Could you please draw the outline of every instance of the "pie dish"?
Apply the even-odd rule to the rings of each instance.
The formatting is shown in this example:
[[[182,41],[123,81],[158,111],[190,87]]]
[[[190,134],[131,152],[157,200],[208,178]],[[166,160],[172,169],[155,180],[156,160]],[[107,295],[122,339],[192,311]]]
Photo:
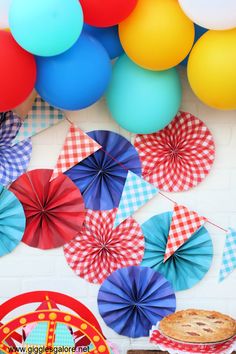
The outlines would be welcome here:
[[[218,312],[201,310],[189,309],[190,310],[179,311],[173,314],[167,316],[161,321],[159,325],[159,329],[164,336],[171,338],[175,340],[183,342],[196,343],[214,343],[227,340],[232,337],[236,334],[236,321],[232,318],[226,315],[224,315]]]

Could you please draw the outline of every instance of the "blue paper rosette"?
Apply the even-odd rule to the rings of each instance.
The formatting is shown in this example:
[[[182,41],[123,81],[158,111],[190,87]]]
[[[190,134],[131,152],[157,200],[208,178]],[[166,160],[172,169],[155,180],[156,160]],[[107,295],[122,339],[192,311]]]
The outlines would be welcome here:
[[[172,212],[167,212],[155,216],[151,218],[142,225],[142,230],[145,237],[145,251],[142,266],[150,267],[164,275],[172,284],[175,291],[189,289],[199,282],[206,274],[211,266],[213,255],[213,247],[210,235],[209,234],[205,227],[203,227],[193,234],[188,241],[181,246],[165,263],[163,263],[166,247],[169,232],[172,219]]]
[[[119,334],[134,338],[141,337],[149,335],[149,329],[164,317],[174,312],[176,308],[176,299],[171,284],[162,275],[147,267],[132,266],[117,270],[106,279],[99,290],[98,299],[98,305],[100,313],[106,324]]]
[[[0,185],[0,256],[7,254],[14,250],[16,246],[20,243],[24,233],[26,220],[25,221],[25,216],[23,208],[21,204],[14,194]]]
[[[65,173],[78,187],[82,193],[85,202],[86,208],[94,210],[109,210],[118,207],[126,179],[129,170],[138,175],[141,176],[141,163],[137,152],[133,145],[126,139],[120,135],[114,132],[101,130],[102,131],[94,131],[87,133],[89,136],[102,146],[102,148],[78,164],[73,167]]]

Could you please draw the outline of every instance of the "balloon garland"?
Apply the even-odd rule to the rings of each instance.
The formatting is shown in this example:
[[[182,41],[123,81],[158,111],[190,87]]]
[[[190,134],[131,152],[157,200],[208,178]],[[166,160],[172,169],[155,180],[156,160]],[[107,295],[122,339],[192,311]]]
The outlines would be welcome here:
[[[97,101],[106,93],[108,107],[114,120],[128,131],[143,134],[157,132],[169,124],[179,109],[181,102],[181,90],[175,67],[181,63],[187,65],[188,77],[191,87],[198,98],[206,104],[217,109],[232,110],[236,109],[236,76],[235,71],[236,45],[236,4],[234,0],[226,0],[223,7],[221,0],[138,0],[72,0],[37,0],[29,2],[28,0],[2,0],[0,7],[0,111],[11,110],[26,100],[35,85],[37,71],[36,88],[42,98],[55,107],[67,110],[78,110],[86,108]],[[122,55],[123,50],[126,54],[115,65],[112,74],[110,60]],[[4,30],[10,29],[11,34]]]

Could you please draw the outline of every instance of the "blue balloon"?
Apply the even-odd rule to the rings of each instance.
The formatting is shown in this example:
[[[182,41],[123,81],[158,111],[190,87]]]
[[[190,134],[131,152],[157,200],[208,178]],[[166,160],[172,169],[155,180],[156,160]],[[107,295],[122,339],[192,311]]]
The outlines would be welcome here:
[[[87,34],[83,33],[73,47],[64,53],[60,55],[52,57],[36,57],[37,67],[37,74],[36,89],[41,97],[50,104],[61,109],[68,110],[77,110],[85,108],[93,104],[102,97],[110,81],[112,71],[111,66],[110,59],[106,51],[99,42]]]
[[[195,34],[194,45],[200,37],[205,33],[208,31],[208,30],[196,24],[194,24],[195,28]],[[180,64],[180,65],[187,66],[188,61],[189,57],[189,53],[188,55]]]
[[[96,27],[85,24],[84,25],[83,30],[98,40],[104,47],[107,51],[111,59],[113,59],[120,56],[123,52],[124,51],[121,44],[119,37],[118,30],[118,26],[106,27],[107,28]]]

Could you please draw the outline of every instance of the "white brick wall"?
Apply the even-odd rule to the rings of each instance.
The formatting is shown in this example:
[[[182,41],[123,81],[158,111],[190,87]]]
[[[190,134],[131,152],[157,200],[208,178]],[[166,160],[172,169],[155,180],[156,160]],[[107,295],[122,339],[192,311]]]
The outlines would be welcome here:
[[[208,108],[198,101],[191,91],[185,79],[185,71],[182,70],[184,93],[182,109],[195,114],[206,123],[213,133],[216,144],[216,160],[210,176],[198,187],[188,192],[171,195],[173,199],[206,216],[212,221],[226,227],[230,225],[236,227],[236,111],[227,112],[219,111]],[[98,314],[96,299],[98,286],[92,285],[77,277],[68,266],[64,258],[62,249],[53,250],[45,252],[31,248],[21,244],[13,253],[0,259],[0,302],[20,293],[35,290],[51,290],[64,292],[75,297],[85,304],[97,315],[107,337],[118,345],[123,352],[131,348],[147,349],[153,347],[148,344],[148,339],[131,340],[117,335],[111,330],[105,326]],[[220,263],[220,259],[224,243],[224,233],[210,225],[208,225],[214,244],[215,255],[212,268],[202,282],[190,290],[177,293],[178,309],[193,307],[218,310],[236,317],[236,272],[221,284],[218,284],[217,279]],[[39,168],[53,168],[69,127],[67,121],[62,123],[44,132],[33,138],[33,154],[30,169]],[[103,100],[87,110],[67,114],[76,124],[84,130],[105,129],[116,131],[131,139],[131,135],[118,127],[111,119]],[[155,214],[172,208],[172,204],[160,196],[151,201],[134,216],[139,222],[143,222]]]

